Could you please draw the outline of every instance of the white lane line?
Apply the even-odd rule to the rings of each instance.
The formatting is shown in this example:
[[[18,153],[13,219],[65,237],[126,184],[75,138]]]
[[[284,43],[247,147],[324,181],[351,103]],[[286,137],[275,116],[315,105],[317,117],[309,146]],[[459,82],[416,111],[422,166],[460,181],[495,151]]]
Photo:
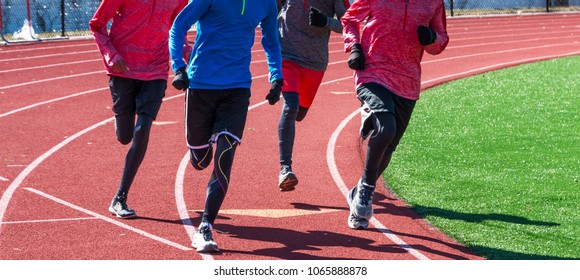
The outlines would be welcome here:
[[[52,81],[70,78],[73,78],[95,74],[103,74],[107,72],[105,70],[101,70],[99,71],[95,71],[72,75],[62,76],[54,78],[45,79],[28,82],[24,83],[16,84],[0,87],[0,90],[5,89],[13,88],[23,86],[39,83]]]
[[[562,54],[557,54],[545,56],[532,57],[524,59],[495,64],[466,71],[452,74],[443,76],[429,80],[423,81],[421,84],[423,85],[434,82],[450,79],[459,78],[463,76],[468,77],[469,75],[473,75],[487,71],[493,70],[497,70],[510,66],[514,66],[532,62],[551,59],[556,58],[560,58],[568,56],[579,55],[580,51],[571,52]]]
[[[43,68],[57,67],[70,65],[84,63],[100,61],[102,61],[102,59],[92,59],[88,60],[83,60],[54,64],[40,65],[29,67],[25,67],[13,69],[5,70],[0,71],[0,73],[16,72],[19,71],[35,70]]]
[[[177,209],[181,220],[185,230],[191,242],[193,242],[193,238],[196,230],[191,221],[188,213],[187,208],[183,194],[183,185],[185,173],[189,162],[188,157],[187,153],[182,159],[179,165],[176,175],[175,186],[174,190]],[[213,256],[208,253],[198,253],[204,260],[214,260]]]
[[[449,57],[446,58],[423,61],[422,64],[426,64],[450,60],[463,59],[471,57],[476,57],[480,56],[493,55],[507,53],[517,52],[524,51],[528,51],[536,49],[547,48],[554,48],[559,46],[576,45],[580,45],[580,43],[576,42],[571,42],[573,43],[554,44],[529,47],[522,48],[518,48],[489,52],[483,52],[465,55]]]
[[[357,109],[342,121],[330,137],[327,147],[326,156],[327,154],[327,164],[332,177],[335,183],[345,198],[346,201],[349,189],[346,186],[339,172],[336,164],[334,152],[336,146],[336,142],[341,132],[350,121],[353,118],[359,114],[360,109]],[[373,216],[370,221],[373,225],[376,228],[394,243],[405,250],[414,257],[420,260],[428,260],[430,259],[405,242],[375,218]]]
[[[110,89],[108,87],[104,87],[104,88],[95,89],[77,93],[61,97],[48,100],[42,102],[36,103],[23,107],[10,111],[0,114],[0,118],[16,113],[37,107],[43,105],[67,99],[74,97],[80,96],[86,94]],[[253,76],[252,79],[253,80],[260,78],[265,78],[269,76],[269,74],[265,74],[261,75]],[[170,75],[169,78],[173,77],[175,75]]]
[[[96,50],[88,50],[86,51],[82,51],[70,52],[55,54],[50,54],[34,56],[22,57],[13,58],[5,59],[0,59],[0,62],[19,61],[33,59],[45,58],[49,58],[59,56],[67,56],[80,54],[93,53],[93,52],[97,53],[100,51]]]
[[[10,111],[0,114],[0,118],[16,113],[36,107],[47,104],[79,96],[86,94],[95,92],[99,91],[103,91],[109,89],[108,87],[104,87],[98,89],[90,90],[73,94],[41,102],[32,104],[27,106],[23,107]]]
[[[0,176],[0,181],[9,181],[9,179],[4,177]]]
[[[547,40],[563,40],[576,37],[580,38],[580,36],[557,36],[555,37],[541,37],[522,40],[503,41],[491,42],[479,43],[475,44],[461,45],[448,45],[445,50],[447,53],[447,51],[452,49],[467,48],[483,46],[498,45],[504,45],[521,43],[532,42],[538,42],[542,43],[546,41]],[[455,41],[450,41],[450,44],[454,42]],[[552,34],[554,33],[549,33]],[[494,37],[489,37],[492,38]]]
[[[105,70],[101,70],[99,71],[87,72],[78,74],[63,76],[58,77],[39,80],[23,83],[18,84],[14,84],[0,87],[0,90],[18,87],[23,86],[40,83],[70,78],[73,78],[95,74],[103,74],[107,72]],[[268,73],[263,75],[257,76],[253,76],[252,80],[253,79],[259,78],[268,77]],[[266,61],[267,60],[260,60],[258,61],[252,61],[251,64],[258,63],[262,63]]]
[[[79,218],[69,218],[55,219],[35,220],[14,221],[4,222],[0,222],[2,224],[18,224],[35,223],[39,223],[50,222],[48,223],[55,222],[71,221],[86,220],[90,220],[99,219],[96,217],[81,217]]]
[[[89,215],[101,220],[105,221],[120,227],[134,232],[145,237],[149,238],[181,250],[188,251],[193,249],[182,245],[147,232],[127,225],[114,219],[105,216],[91,211],[58,198],[35,189],[31,188],[24,188],[24,189],[37,194],[58,203],[71,208]]]
[[[35,47],[33,48],[22,49],[4,50],[1,52],[6,53],[18,53],[28,51],[38,52],[40,51],[53,49],[70,48],[76,48],[84,46],[96,46],[94,42],[89,43],[71,44],[67,45],[51,46],[50,47],[39,45],[35,45]],[[54,55],[58,55],[60,54],[56,54]]]
[[[61,142],[50,149],[39,157],[37,158],[22,171],[20,173],[9,186],[5,191],[0,199],[0,221],[2,221],[5,214],[9,202],[11,198],[14,193],[30,173],[37,167],[47,158],[62,148],[66,145],[82,135],[103,125],[113,120],[113,117],[107,119],[93,125],[67,138]],[[2,231],[2,224],[0,224],[0,234]]]

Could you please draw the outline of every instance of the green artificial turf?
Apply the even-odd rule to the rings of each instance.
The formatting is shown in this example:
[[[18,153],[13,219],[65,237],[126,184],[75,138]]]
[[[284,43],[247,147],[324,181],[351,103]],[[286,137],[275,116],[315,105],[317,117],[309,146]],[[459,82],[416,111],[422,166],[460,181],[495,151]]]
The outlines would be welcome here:
[[[409,127],[384,175],[387,182],[399,197],[414,207],[417,212],[433,225],[487,259],[580,259],[580,56],[576,56],[518,66],[454,81],[425,91],[416,105]]]

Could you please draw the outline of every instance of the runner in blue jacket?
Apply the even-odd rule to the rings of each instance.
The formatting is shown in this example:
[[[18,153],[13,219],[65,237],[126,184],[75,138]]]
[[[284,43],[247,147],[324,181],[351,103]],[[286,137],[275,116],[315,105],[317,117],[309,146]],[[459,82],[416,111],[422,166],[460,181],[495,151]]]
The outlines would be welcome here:
[[[244,129],[251,95],[250,91],[252,76],[250,71],[251,53],[257,26],[261,26],[262,36],[261,43],[265,51],[270,75],[271,90],[266,97],[272,106],[279,100],[283,82],[280,45],[277,30],[277,16],[278,12],[276,0],[195,0],[188,4],[177,17],[170,31],[169,48],[175,77],[172,85],[180,90],[186,90],[186,138],[193,167],[198,170],[205,169],[212,161],[214,144],[216,146],[214,168],[207,187],[205,207],[201,223],[194,236],[192,246],[201,252],[211,252],[218,251],[218,247],[212,236],[212,227],[228,189],[230,173],[236,147],[240,143]],[[196,23],[197,35],[190,62],[183,61],[183,51],[184,35]]]

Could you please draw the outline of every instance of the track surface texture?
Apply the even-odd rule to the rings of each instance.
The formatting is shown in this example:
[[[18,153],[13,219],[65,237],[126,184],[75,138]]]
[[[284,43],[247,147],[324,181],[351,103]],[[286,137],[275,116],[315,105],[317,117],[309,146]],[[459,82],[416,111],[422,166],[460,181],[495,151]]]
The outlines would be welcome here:
[[[253,78],[251,105],[242,144],[236,153],[229,191],[215,225],[214,238],[221,248],[217,254],[199,254],[190,246],[195,228],[199,223],[210,170],[196,171],[189,165],[184,134],[184,94],[170,87],[152,131],[148,151],[131,189],[128,203],[139,215],[137,219],[119,220],[106,211],[118,185],[127,148],[116,141],[108,82],[98,50],[91,39],[0,46],[0,255],[3,260],[106,260],[115,259],[160,260],[345,260],[483,259],[465,247],[438,231],[416,215],[414,211],[381,184],[374,197],[375,215],[368,230],[353,230],[347,227],[348,208],[345,195],[361,176],[364,145],[358,136],[360,121],[351,70],[347,66],[341,36],[334,33],[331,38],[329,67],[314,103],[306,119],[298,124],[293,167],[300,181],[295,191],[281,193],[277,186],[278,170],[277,127],[281,105],[270,106],[263,101],[269,88],[264,51],[258,41],[261,34],[257,31],[251,67]],[[580,13],[549,14],[448,19],[449,44],[446,51],[437,56],[424,55],[422,85],[423,89],[463,77],[524,63],[580,54]]]

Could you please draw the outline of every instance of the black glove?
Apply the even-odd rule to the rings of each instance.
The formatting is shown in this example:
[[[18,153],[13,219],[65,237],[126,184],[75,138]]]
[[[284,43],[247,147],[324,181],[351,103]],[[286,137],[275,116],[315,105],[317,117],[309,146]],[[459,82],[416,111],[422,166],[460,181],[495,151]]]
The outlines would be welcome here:
[[[185,67],[180,67],[175,73],[175,75],[172,84],[176,89],[181,90],[186,90],[189,86],[189,82]]]
[[[417,29],[417,32],[420,44],[424,46],[431,44],[435,41],[437,37],[437,33],[432,29],[429,27],[420,25]]]
[[[271,88],[269,92],[266,97],[270,105],[274,105],[276,103],[280,100],[280,96],[282,89],[283,83],[283,79],[279,79],[275,81],[271,84]]]
[[[365,59],[363,54],[361,45],[357,43],[351,46],[351,52],[348,61],[348,67],[354,70],[364,70],[365,64]]]
[[[321,27],[326,27],[328,22],[327,16],[321,13],[321,11],[316,8],[311,6],[310,8],[309,17],[309,25]]]

